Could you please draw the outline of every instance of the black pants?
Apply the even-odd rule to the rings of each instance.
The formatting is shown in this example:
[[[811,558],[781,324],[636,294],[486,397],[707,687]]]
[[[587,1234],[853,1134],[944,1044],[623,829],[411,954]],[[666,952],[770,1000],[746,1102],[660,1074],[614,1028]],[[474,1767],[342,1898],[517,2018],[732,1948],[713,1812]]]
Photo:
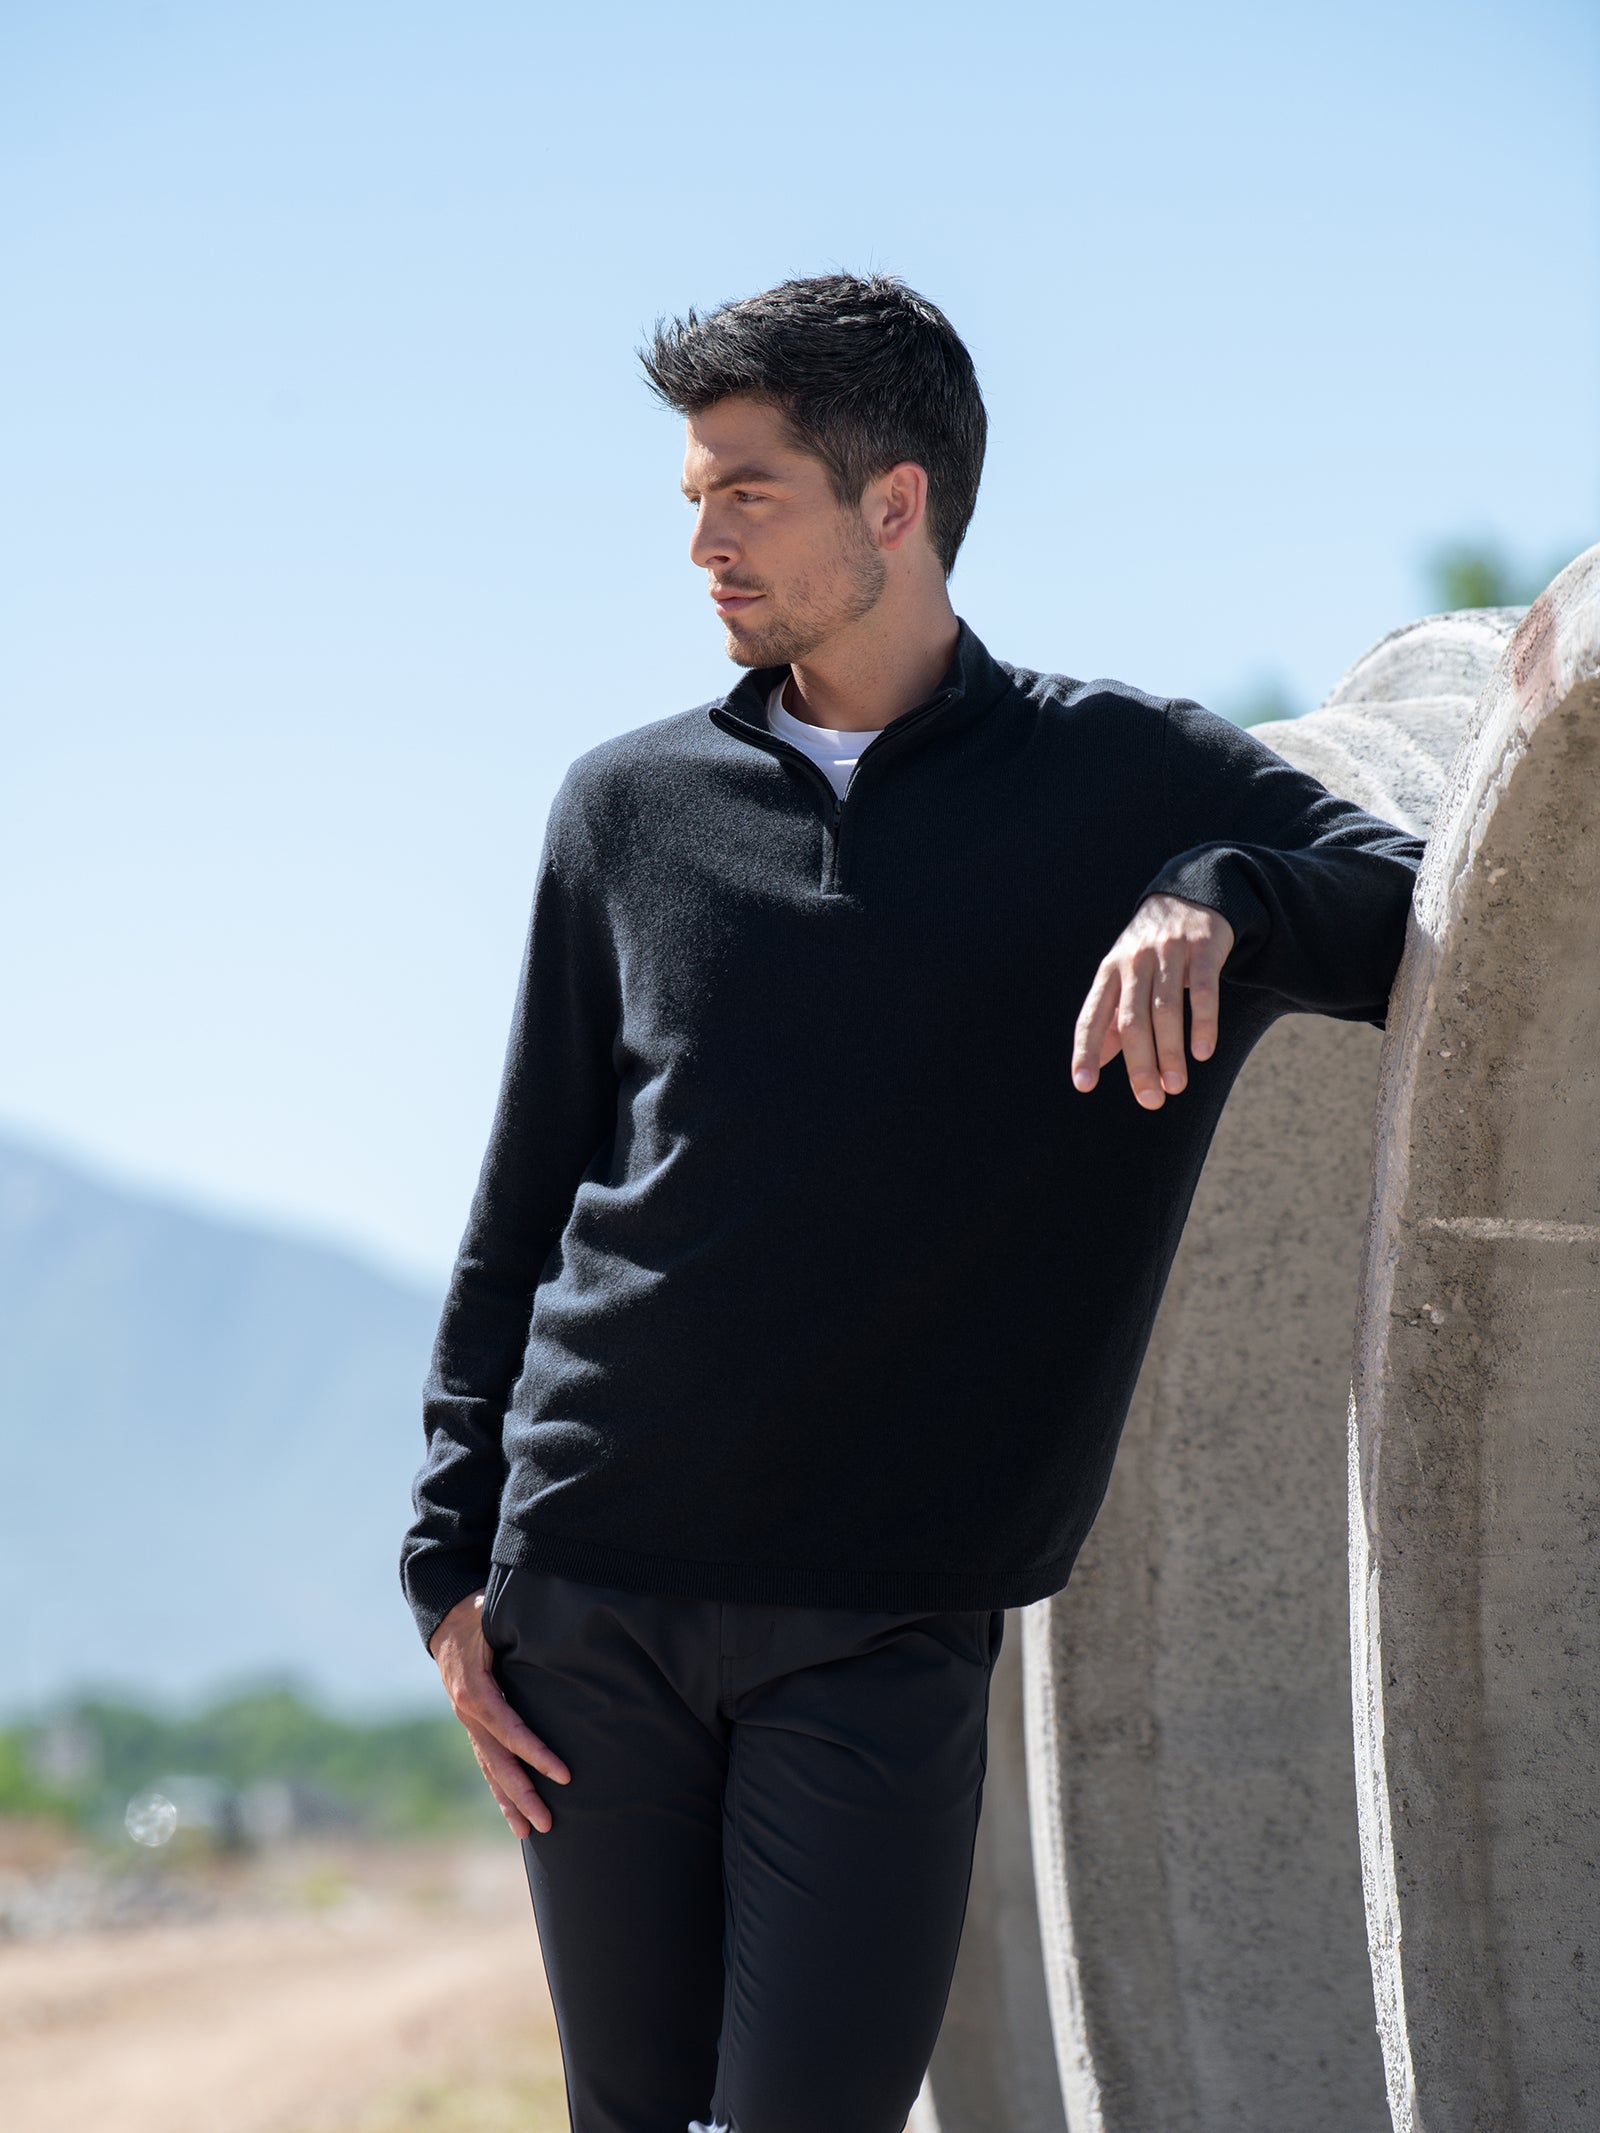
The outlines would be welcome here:
[[[684,2133],[693,2120],[744,2133],[900,2133],[936,2042],[960,1938],[981,1798],[989,1679],[1004,1625],[999,1611],[893,1614],[646,1597],[496,1565],[481,1621],[508,1701],[569,1765],[570,1786],[542,1785],[555,1825],[522,1845],[561,2040],[573,2133]]]

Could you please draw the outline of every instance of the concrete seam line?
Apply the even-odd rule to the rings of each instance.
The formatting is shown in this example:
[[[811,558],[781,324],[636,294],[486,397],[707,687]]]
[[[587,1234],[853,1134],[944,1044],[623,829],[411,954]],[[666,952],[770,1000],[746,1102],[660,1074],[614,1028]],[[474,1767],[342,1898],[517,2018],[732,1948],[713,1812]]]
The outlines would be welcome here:
[[[1416,2084],[1400,1963],[1400,1909],[1389,1808],[1390,1800],[1381,1681],[1380,1582],[1370,1538],[1363,1487],[1357,1405],[1352,1389],[1348,1431],[1349,1544],[1351,1676],[1357,1807],[1374,2008],[1394,2133],[1421,2133],[1416,2116]]]
[[[1046,1981],[1064,2109],[1070,2133],[1107,2133],[1102,2098],[1087,2031],[1062,1828],[1062,1777],[1059,1747],[1063,1731],[1055,1705],[1050,1598],[1022,1609],[1025,1726],[1030,1830]]]
[[[1430,1230],[1456,1234],[1492,1241],[1524,1241],[1534,1243],[1600,1245],[1600,1224],[1577,1224],[1530,1218],[1480,1216],[1424,1217],[1418,1226]]]

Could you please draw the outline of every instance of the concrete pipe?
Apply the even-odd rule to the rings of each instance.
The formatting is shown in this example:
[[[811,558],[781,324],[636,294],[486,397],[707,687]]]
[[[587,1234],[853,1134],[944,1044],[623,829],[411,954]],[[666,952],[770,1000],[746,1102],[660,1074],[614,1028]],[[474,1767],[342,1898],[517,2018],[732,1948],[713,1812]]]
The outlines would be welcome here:
[[[1377,1176],[1357,1346],[1350,1461],[1356,1732],[1369,1934],[1391,2113],[1399,2133],[1571,2133],[1600,2119],[1600,1398],[1600,547],[1574,562],[1527,613],[1480,704],[1427,854],[1384,1049]]]
[[[1386,2114],[1364,1937],[1352,1763],[1344,1529],[1344,1445],[1362,1230],[1368,1204],[1379,1032],[1298,1014],[1277,1023],[1250,1058],[1224,1115],[1169,1282],[1104,1507],[1067,1590],[1025,1616],[1029,1782],[1044,1959],[1062,2086],[1072,2133],[1378,2133]],[[1472,705],[1506,644],[1515,616],[1496,612],[1434,618],[1395,633],[1360,660],[1317,713],[1256,732],[1336,791],[1408,826],[1426,830]]]
[[[1034,1882],[1025,1763],[1020,1615],[1010,1613],[990,1695],[988,1756],[980,1830],[957,1969],[935,2054],[908,2133],[1066,2133],[1047,1998]]]

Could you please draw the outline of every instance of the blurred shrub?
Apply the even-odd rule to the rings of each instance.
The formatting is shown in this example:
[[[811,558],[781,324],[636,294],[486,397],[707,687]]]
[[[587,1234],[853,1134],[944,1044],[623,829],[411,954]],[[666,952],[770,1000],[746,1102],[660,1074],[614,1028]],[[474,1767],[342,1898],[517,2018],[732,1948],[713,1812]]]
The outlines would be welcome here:
[[[1544,567],[1515,564],[1497,544],[1490,542],[1457,542],[1437,548],[1428,560],[1427,572],[1431,599],[1439,613],[1469,609],[1529,606],[1551,580],[1581,549],[1581,544],[1557,556]]]
[[[1295,699],[1281,682],[1271,677],[1260,681],[1244,694],[1224,702],[1219,708],[1237,725],[1249,727],[1268,722],[1293,719],[1302,715],[1307,706]]]
[[[0,1816],[14,1817],[53,1816],[68,1817],[71,1805],[60,1790],[38,1774],[27,1736],[21,1729],[0,1730]]]
[[[286,1682],[235,1693],[192,1714],[175,1716],[113,1699],[79,1699],[36,1722],[0,1730],[0,1813],[54,1813],[107,1836],[120,1827],[128,1800],[182,1774],[182,1782],[222,1803],[215,1819],[221,1835],[236,1839],[242,1826],[230,1803],[279,1797],[286,1803],[277,1835],[314,1823],[390,1838],[475,1833],[503,1826],[479,1772],[464,1731],[449,1713],[366,1720],[331,1715]]]

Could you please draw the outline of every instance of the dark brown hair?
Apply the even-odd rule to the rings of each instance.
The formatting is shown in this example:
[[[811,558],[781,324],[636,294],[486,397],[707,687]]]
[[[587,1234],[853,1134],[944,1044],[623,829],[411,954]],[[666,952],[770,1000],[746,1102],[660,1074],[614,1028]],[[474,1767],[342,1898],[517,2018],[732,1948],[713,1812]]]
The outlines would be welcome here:
[[[986,415],[970,354],[940,309],[891,275],[857,277],[841,274],[788,281],[757,295],[658,324],[639,355],[649,384],[663,402],[686,417],[740,392],[767,400],[781,411],[797,444],[823,462],[840,503],[858,503],[869,480],[902,460],[922,465],[928,479],[927,523],[930,540],[948,577],[974,509],[986,444]]]

